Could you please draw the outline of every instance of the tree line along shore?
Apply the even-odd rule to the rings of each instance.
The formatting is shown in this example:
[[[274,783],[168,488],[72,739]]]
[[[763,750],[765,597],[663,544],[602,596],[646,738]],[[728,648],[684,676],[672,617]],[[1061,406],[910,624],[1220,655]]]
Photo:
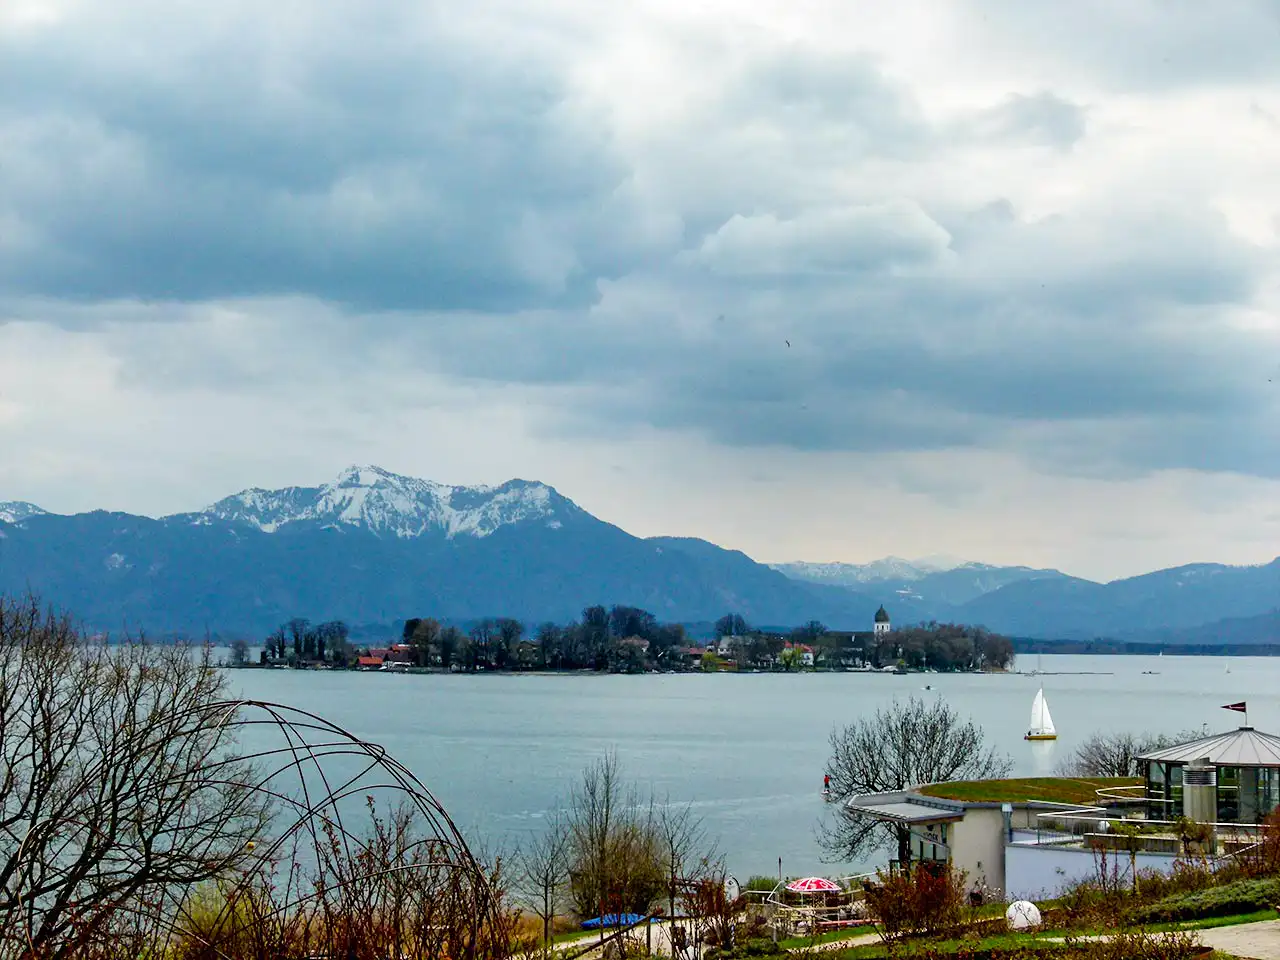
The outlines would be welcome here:
[[[429,617],[406,619],[400,633],[377,646],[354,643],[343,621],[312,622],[303,618],[290,619],[268,634],[255,658],[246,639],[232,642],[230,666],[464,672],[497,671],[577,671],[623,673],[707,671],[897,670],[951,672],[1005,671],[1014,663],[1014,644],[1010,639],[979,626],[930,622],[877,633],[832,630],[816,619],[785,632],[753,628],[740,614],[728,613],[715,623],[713,640],[693,639],[682,624],[661,622],[653,613],[637,607],[592,605],[571,623],[544,622],[532,628],[512,617],[484,618],[465,628]]]

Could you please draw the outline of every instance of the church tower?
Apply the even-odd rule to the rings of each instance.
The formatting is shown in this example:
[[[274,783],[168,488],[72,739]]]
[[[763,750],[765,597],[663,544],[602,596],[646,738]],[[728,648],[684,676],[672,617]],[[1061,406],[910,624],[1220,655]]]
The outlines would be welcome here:
[[[891,628],[890,618],[882,604],[875,615],[874,622],[874,636],[879,637],[890,632]]]

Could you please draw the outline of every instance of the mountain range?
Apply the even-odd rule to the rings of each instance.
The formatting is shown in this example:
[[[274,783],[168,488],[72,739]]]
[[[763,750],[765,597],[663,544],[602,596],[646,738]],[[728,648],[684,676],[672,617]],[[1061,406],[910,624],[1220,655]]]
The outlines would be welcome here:
[[[638,538],[592,515],[546,484],[515,479],[496,487],[449,486],[370,467],[351,467],[321,486],[245,490],[196,511],[154,518],[102,511],[60,516],[25,502],[0,502],[0,593],[33,591],[75,613],[94,629],[256,635],[293,616],[389,624],[406,617],[430,615],[457,621],[504,614],[531,621],[571,619],[588,603],[629,604],[645,608],[664,620],[699,624],[736,611],[758,625],[787,626],[818,618],[835,629],[866,629],[882,602],[900,624],[932,619],[977,623],[1014,636],[1075,639],[1105,636],[1160,642],[1280,641],[1280,560],[1257,566],[1191,565],[1101,584],[1034,567],[990,565],[940,557],[909,561],[891,557],[869,564],[786,563],[769,566],[701,539],[675,537]]]

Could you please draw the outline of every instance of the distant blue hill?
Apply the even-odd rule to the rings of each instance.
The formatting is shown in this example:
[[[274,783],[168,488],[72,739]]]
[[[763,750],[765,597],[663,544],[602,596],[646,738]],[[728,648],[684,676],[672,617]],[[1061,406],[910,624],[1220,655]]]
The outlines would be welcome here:
[[[74,613],[95,629],[262,634],[290,616],[390,624],[407,616],[428,615],[458,620],[497,616],[566,621],[594,603],[637,605],[668,621],[711,621],[732,610],[757,623],[798,623],[818,618],[835,627],[865,628],[880,601],[848,592],[814,589],[737,553],[700,541],[638,538],[594,517],[546,485],[516,480],[495,488],[447,487],[370,468],[352,468],[322,487],[243,491],[202,511],[156,519],[101,511],[69,516],[25,509],[17,522],[0,521],[0,590],[11,593],[30,589]]]
[[[516,479],[497,487],[452,487],[368,467],[352,467],[322,486],[243,491],[196,512],[155,519],[100,511],[70,516],[50,514],[28,503],[0,502],[0,592],[34,591],[100,630],[259,635],[292,616],[389,625],[407,616],[434,616],[459,621],[494,615],[565,622],[591,603],[643,606],[664,621],[707,623],[730,611],[758,624],[799,624],[816,618],[834,629],[867,629],[877,606],[885,604],[898,624],[934,619],[973,623],[1018,636],[1050,638],[1130,637],[1151,640],[1212,636],[1216,628],[1236,643],[1274,639],[1272,613],[1280,604],[1280,560],[1264,566],[1191,565],[1102,585],[1042,569],[963,563],[948,568],[887,558],[872,565],[790,564],[773,568],[700,539],[672,537],[638,538],[593,516],[546,484]],[[1227,617],[1246,621],[1232,626],[1209,627]]]

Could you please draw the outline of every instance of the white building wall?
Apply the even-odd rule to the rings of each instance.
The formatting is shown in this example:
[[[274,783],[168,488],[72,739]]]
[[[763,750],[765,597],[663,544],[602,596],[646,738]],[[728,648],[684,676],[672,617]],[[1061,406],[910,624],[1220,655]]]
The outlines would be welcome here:
[[[993,891],[1003,891],[1005,887],[1004,832],[1003,815],[999,809],[971,808],[966,811],[963,820],[951,825],[950,832],[951,863],[954,868],[967,874],[966,884],[983,883]]]
[[[1098,875],[1099,859],[1095,851],[1074,847],[1014,843],[1005,847],[1004,858],[1006,881],[1005,893],[1009,899],[1047,899],[1060,896],[1070,884]],[[1137,853],[1136,866],[1139,871],[1150,868],[1170,873],[1177,858],[1173,855]],[[1112,851],[1108,856],[1108,864],[1115,867],[1123,879],[1131,879],[1131,862],[1129,854],[1121,852],[1117,858]]]

